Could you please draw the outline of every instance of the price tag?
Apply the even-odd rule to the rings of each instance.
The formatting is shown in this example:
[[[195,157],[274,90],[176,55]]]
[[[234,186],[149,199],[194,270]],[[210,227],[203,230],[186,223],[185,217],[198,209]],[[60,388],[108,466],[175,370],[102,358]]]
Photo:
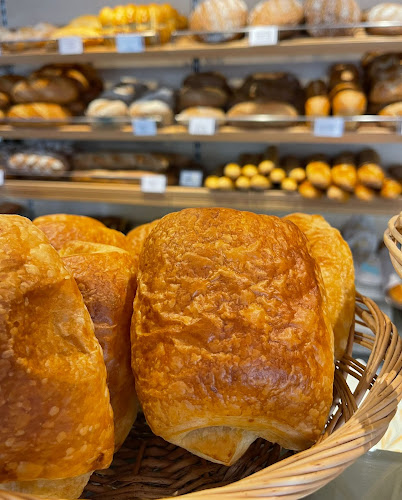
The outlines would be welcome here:
[[[134,135],[139,136],[153,136],[157,135],[157,126],[155,120],[150,119],[146,118],[137,118],[132,120],[132,126]]]
[[[250,30],[248,37],[249,46],[265,46],[276,45],[278,42],[278,27],[274,26],[269,26],[265,27],[256,27]]]
[[[199,170],[182,170],[180,173],[179,181],[179,185],[181,186],[188,187],[193,187],[197,188],[202,186],[203,174],[203,172]]]
[[[83,42],[81,37],[74,36],[61,38],[58,40],[59,54],[83,54]]]
[[[314,119],[314,135],[318,137],[328,137],[339,138],[343,136],[344,132],[344,119],[341,117],[322,117]]]
[[[116,36],[116,46],[117,52],[122,53],[137,53],[144,52],[145,48],[144,40],[143,36],[134,34],[121,34]]]
[[[4,170],[0,170],[0,186],[3,186],[4,184]]]
[[[202,117],[190,118],[188,129],[190,135],[214,135],[216,127],[216,122],[214,118]]]
[[[146,175],[141,178],[141,191],[145,193],[163,193],[166,191],[167,179],[165,175]]]

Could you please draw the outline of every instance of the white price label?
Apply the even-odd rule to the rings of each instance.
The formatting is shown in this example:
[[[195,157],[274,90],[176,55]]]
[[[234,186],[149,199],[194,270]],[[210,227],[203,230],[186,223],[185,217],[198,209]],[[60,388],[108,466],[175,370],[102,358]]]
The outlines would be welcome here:
[[[197,188],[202,186],[203,174],[203,172],[199,170],[182,170],[180,173],[179,181],[179,185],[181,186],[188,187],[193,187]]]
[[[139,53],[144,51],[145,49],[144,39],[143,36],[134,34],[121,34],[116,36],[116,46],[117,52],[122,53]]]
[[[141,178],[141,191],[145,193],[163,193],[166,191],[167,179],[165,175],[146,175]]]
[[[137,118],[132,120],[133,133],[137,136],[153,136],[157,135],[157,126],[155,120],[150,119],[146,118]]]
[[[339,138],[343,136],[344,132],[344,119],[341,117],[322,117],[314,119],[314,135],[318,137],[328,137]]]
[[[83,42],[81,37],[73,36],[71,37],[66,37],[58,39],[58,46],[60,54],[83,54]]]
[[[4,174],[4,170],[0,170],[0,186],[3,186],[4,184],[4,178],[5,180]]]
[[[249,46],[265,46],[276,45],[278,42],[278,28],[275,26],[268,26],[266,27],[256,27],[251,29],[248,36]]]
[[[214,118],[202,117],[198,117],[194,118],[190,118],[188,129],[189,130],[189,134],[194,135],[214,135],[216,127],[216,122]]]

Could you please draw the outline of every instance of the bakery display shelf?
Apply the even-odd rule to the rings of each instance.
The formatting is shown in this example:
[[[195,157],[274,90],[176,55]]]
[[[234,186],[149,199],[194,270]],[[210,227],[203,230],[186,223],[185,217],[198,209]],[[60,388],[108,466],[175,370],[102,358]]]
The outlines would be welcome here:
[[[176,60],[209,59],[227,59],[235,58],[248,63],[250,57],[268,56],[287,57],[325,57],[346,54],[353,54],[360,55],[370,51],[383,52],[399,51],[402,44],[402,36],[378,36],[361,33],[355,36],[332,37],[304,37],[281,41],[274,45],[256,46],[250,46],[247,38],[218,44],[210,44],[196,41],[187,37],[179,37],[174,41],[163,45],[147,47],[143,52],[131,53],[118,53],[114,47],[101,45],[86,47],[81,54],[61,54],[56,51],[49,51],[45,49],[34,49],[17,52],[9,52],[3,51],[0,57],[0,65],[36,65],[63,62],[72,62],[76,63],[89,62],[97,64],[112,63],[115,68],[119,65],[123,67],[154,64]]]
[[[86,202],[97,202],[144,206],[182,208],[187,207],[208,207],[221,206],[247,210],[268,212],[273,211],[299,211],[306,212],[355,214],[390,215],[402,209],[402,198],[394,200],[377,199],[368,203],[354,198],[346,203],[341,203],[325,198],[310,200],[303,198],[298,193],[285,193],[281,191],[271,191],[263,193],[255,192],[248,192],[244,193],[236,191],[231,192],[211,191],[205,188],[187,188],[176,186],[168,187],[165,193],[159,194],[150,194],[142,192],[140,186],[127,184],[54,181],[8,180],[0,189],[0,196],[29,199]]]
[[[304,126],[299,126],[284,128],[272,128],[249,130],[226,126],[222,127],[213,135],[197,135],[189,134],[185,126],[177,125],[159,129],[157,135],[144,136],[134,134],[132,126],[128,125],[120,127],[94,127],[84,124],[76,125],[54,126],[43,123],[34,126],[20,126],[0,125],[0,137],[4,139],[34,139],[57,140],[96,141],[152,142],[192,142],[209,143],[213,142],[260,143],[299,143],[322,144],[365,144],[398,143],[402,142],[402,135],[384,127],[369,125],[362,126],[356,131],[345,132],[341,138],[315,136],[311,130]]]

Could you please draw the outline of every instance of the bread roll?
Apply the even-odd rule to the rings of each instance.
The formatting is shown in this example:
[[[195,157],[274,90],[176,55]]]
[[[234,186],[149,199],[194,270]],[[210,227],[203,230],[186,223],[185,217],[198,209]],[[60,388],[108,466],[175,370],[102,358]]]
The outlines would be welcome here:
[[[365,113],[367,106],[367,99],[365,95],[361,90],[357,89],[345,89],[335,94],[331,102],[333,114],[339,116],[352,116],[361,115]]]
[[[39,103],[19,104],[14,105],[8,110],[7,117],[22,120],[42,119],[45,120],[58,120],[63,121],[70,117],[71,113],[64,107],[57,104],[37,102]]]
[[[247,177],[251,179],[253,177],[258,174],[258,170],[256,166],[251,164],[247,164],[242,167],[241,172],[242,175]]]
[[[260,174],[257,174],[250,178],[250,185],[251,189],[253,189],[257,191],[264,191],[270,189],[272,186],[272,184],[268,178]]]
[[[349,192],[353,192],[355,188],[357,181],[357,173],[356,168],[353,164],[347,163],[338,163],[332,168],[331,173],[333,183],[340,188]]]
[[[220,123],[224,122],[226,118],[225,113],[220,109],[212,107],[202,106],[197,107],[192,107],[188,108],[181,112],[178,116],[178,121],[182,120],[186,121],[196,117],[204,117],[213,118]]]
[[[13,88],[18,82],[25,81],[25,77],[24,77],[20,75],[11,74],[7,74],[5,75],[1,75],[0,78],[0,92],[6,93],[7,95],[11,96],[12,90]]]
[[[402,24],[402,5],[397,3],[381,3],[376,5],[369,10],[365,16],[367,23],[388,22],[398,23]],[[367,31],[372,34],[379,35],[402,35],[402,27],[398,26],[391,26],[389,27],[375,27],[367,28]]]
[[[390,199],[396,199],[400,197],[402,193],[402,184],[398,181],[393,179],[387,178],[385,178],[381,190],[380,194],[383,198]]]
[[[234,30],[246,26],[248,13],[247,7],[243,0],[203,0],[196,6],[189,19],[189,29],[195,31],[213,31],[217,32]]]
[[[233,190],[235,186],[232,180],[229,178],[225,176],[222,176],[218,178],[217,185],[217,189],[219,190],[228,191]]]
[[[128,107],[123,101],[119,100],[112,100],[100,98],[92,101],[88,106],[86,112],[86,116],[91,117],[123,117],[128,116]]]
[[[268,175],[273,169],[277,167],[279,159],[279,154],[277,146],[269,146],[266,150],[264,154],[264,160],[258,164],[258,171],[263,175]]]
[[[204,182],[204,186],[209,189],[211,190],[215,190],[218,189],[218,185],[219,177],[215,175],[209,175],[211,176],[207,176]]]
[[[335,359],[341,359],[346,349],[350,330],[354,320],[355,302],[355,281],[353,257],[349,247],[342,237],[339,231],[328,224],[321,215],[310,215],[295,213],[285,217],[299,227],[307,237],[311,254],[319,265],[327,297],[327,307],[328,319],[333,329],[335,345]]]
[[[356,184],[354,193],[357,198],[364,201],[372,201],[376,196],[376,192],[372,189],[362,184]]]
[[[288,174],[288,177],[292,179],[296,180],[297,183],[299,183],[303,182],[306,178],[306,173],[305,169],[300,167],[296,167],[296,168],[291,169]]]
[[[159,219],[153,220],[155,221],[138,226],[129,232],[126,237],[127,243],[129,246],[129,253],[138,261],[144,243],[146,239],[150,233],[159,221]]]
[[[208,460],[229,465],[235,462],[258,436],[291,449],[303,449],[315,442],[323,430],[332,401],[333,379],[333,335],[324,313],[324,292],[318,266],[307,250],[306,239],[299,229],[288,221],[268,216],[219,208],[206,209],[188,209],[165,216],[146,240],[141,256],[132,327],[132,361],[138,394],[146,419],[154,433]]]
[[[14,85],[12,91],[12,97],[15,102],[20,103],[45,102],[60,104],[67,104],[78,100],[79,96],[79,88],[75,81],[69,78],[59,77],[39,77],[21,81]]]
[[[331,182],[331,170],[329,165],[325,160],[318,159],[309,162],[306,167],[306,175],[309,182],[314,186],[320,189],[326,189],[330,186]]]
[[[250,189],[251,185],[251,181],[250,178],[243,175],[242,175],[238,177],[235,182],[235,187],[240,190],[242,191],[246,191]]]
[[[68,243],[75,240],[110,245],[127,250],[129,249],[125,236],[119,232],[108,228],[103,224],[95,219],[88,217],[75,215],[57,214],[47,215],[36,218],[33,222],[40,229],[45,233],[50,242],[58,251]]]
[[[331,185],[328,189],[326,194],[329,199],[332,199],[340,202],[344,202],[348,201],[350,197],[350,193],[341,188],[336,185]]]
[[[384,172],[380,166],[374,163],[367,163],[358,168],[357,173],[357,177],[359,182],[365,186],[370,188],[377,189],[381,189],[385,176]]]
[[[242,171],[241,167],[237,164],[233,163],[228,163],[224,168],[224,175],[232,179],[233,180],[235,180],[240,176]]]
[[[2,397],[0,403],[0,441],[2,445],[0,456],[0,481],[5,489],[35,494],[40,493],[46,497],[78,498],[92,471],[108,467],[112,458],[114,445],[113,418],[106,381],[106,372],[101,349],[95,337],[92,323],[76,283],[64,266],[61,259],[42,232],[24,217],[11,215],[0,215],[0,256],[2,272],[1,300],[3,317],[0,332],[0,386]]]
[[[276,167],[278,168],[274,168],[269,175],[271,181],[275,184],[279,184],[285,179],[286,175],[286,173],[284,169],[280,168]]]
[[[359,7],[355,0],[306,0],[304,7],[306,22],[309,25],[336,25],[355,24],[360,22],[362,15]],[[324,29],[314,28],[308,30],[311,35],[321,37],[330,36],[348,35],[353,34],[353,29]]]
[[[113,411],[115,435],[115,449],[120,448],[128,434],[136,418],[138,404],[131,367],[130,344],[130,328],[136,284],[136,262],[127,252],[116,247],[96,243],[73,241],[64,246],[59,252],[66,267],[73,276],[79,288],[94,325],[95,335],[101,345],[107,372],[107,383],[110,394],[110,400]]]
[[[292,117],[297,117],[298,115],[297,110],[291,105],[287,103],[271,101],[269,102],[244,102],[234,105],[227,113],[227,118],[233,126],[237,126],[247,128],[253,127],[255,128],[271,126],[275,127],[292,125],[287,122],[256,122],[248,122],[236,121],[236,118],[241,117],[246,117],[252,115],[274,115]]]
[[[303,20],[304,12],[302,4],[297,0],[263,0],[256,5],[250,13],[249,17],[248,24],[252,26],[270,25],[281,26],[286,25],[290,26],[297,25]]]
[[[305,198],[312,199],[316,199],[322,197],[323,192],[311,184],[308,180],[306,180],[300,184],[298,190],[301,195]]]
[[[201,88],[185,87],[180,89],[178,97],[178,110],[181,111],[188,108],[202,106],[202,107],[225,108],[228,101],[228,95],[226,91],[217,87],[203,87]]]
[[[9,107],[11,100],[10,102],[10,97],[5,93],[0,91],[0,110],[4,111],[5,110]]]
[[[158,123],[162,126],[170,126],[173,122],[173,112],[169,105],[162,101],[156,100],[151,100],[147,101],[135,102],[129,106],[129,115],[133,118],[139,117],[140,118],[153,117],[161,119]]]
[[[321,80],[315,80],[310,82],[306,89],[306,93],[305,112],[306,116],[327,116],[330,114],[331,106],[328,96],[328,92],[326,84]]]
[[[297,191],[298,187],[298,184],[296,180],[292,178],[288,177],[284,179],[283,179],[281,183],[281,188],[282,190],[290,192]]]

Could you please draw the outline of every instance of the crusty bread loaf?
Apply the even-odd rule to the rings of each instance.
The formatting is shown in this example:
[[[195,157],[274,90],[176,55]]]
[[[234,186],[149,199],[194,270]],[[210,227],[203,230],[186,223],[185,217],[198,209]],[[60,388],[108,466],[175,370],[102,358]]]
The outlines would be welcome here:
[[[402,24],[402,5],[399,3],[381,3],[371,8],[365,15],[365,20],[370,23],[383,22],[390,22]],[[389,35],[393,36],[402,34],[402,26],[391,26],[389,27],[374,27],[368,28],[368,33],[379,35]]]
[[[256,5],[250,13],[249,18],[249,25],[274,25],[278,26],[287,25],[297,25],[303,20],[304,14],[304,10],[302,4],[297,0],[263,0]]]
[[[357,23],[361,21],[362,14],[360,9],[355,0],[305,0],[304,8],[307,25],[341,25]],[[330,36],[350,34],[353,33],[353,29],[338,29],[334,30],[314,28],[308,31],[313,36]]]
[[[125,236],[120,232],[108,228],[103,224],[95,219],[89,217],[66,214],[55,214],[38,217],[32,222],[44,232],[52,245],[59,250],[69,242],[77,240],[110,245],[125,249],[129,249]]]
[[[341,359],[346,349],[350,330],[354,320],[355,300],[354,267],[352,254],[348,245],[343,239],[339,231],[328,224],[321,215],[310,215],[295,213],[285,217],[300,228],[306,236],[308,240],[311,254],[319,265],[321,272],[327,296],[327,304],[328,318],[334,331],[335,353],[336,359]]]
[[[89,117],[121,117],[128,116],[128,108],[127,104],[120,100],[113,100],[101,98],[98,98],[89,103],[85,114]]]
[[[60,257],[42,232],[26,218],[12,215],[0,215],[0,264],[2,275],[0,289],[1,305],[0,347],[0,443],[0,480],[6,488],[35,493],[39,490],[48,498],[52,496],[71,498],[80,494],[91,472],[110,465],[114,449],[113,418],[106,381],[106,371],[100,346],[95,337],[92,323],[76,283],[64,266]],[[77,494],[79,482],[82,489]],[[76,477],[86,474],[85,478]]]
[[[148,423],[156,434],[209,460],[227,465],[235,462],[258,436],[292,449],[303,449],[316,441],[323,430],[332,400],[334,366],[333,361],[333,333],[324,313],[324,291],[318,266],[308,251],[306,237],[293,223],[273,217],[221,208],[188,209],[165,216],[153,229],[146,240],[141,254],[132,328],[132,361],[138,396]]]
[[[133,309],[133,303],[136,285],[136,268],[134,259],[125,251],[116,247],[94,243],[74,241],[64,246],[60,251],[65,266],[72,274],[77,283],[93,322],[96,336],[102,348],[107,371],[107,381],[114,418],[115,434],[115,448],[117,449],[122,445],[130,430],[136,418],[138,404],[135,392],[134,380],[131,369],[130,340],[130,326]]]
[[[39,102],[35,103],[19,104],[14,105],[8,110],[7,117],[22,120],[42,119],[45,120],[64,120],[72,115],[68,110],[68,109],[58,104]]]
[[[248,12],[247,7],[243,0],[202,0],[196,7],[192,13],[189,20],[189,26],[192,31],[222,31],[240,28],[246,25]]]
[[[159,118],[160,120],[159,124],[163,126],[167,126],[173,124],[173,112],[170,106],[166,103],[162,101],[158,100],[151,100],[147,101],[141,101],[132,103],[129,108],[129,113],[130,117],[135,118],[143,118],[150,117]]]
[[[12,89],[12,97],[15,102],[20,103],[42,102],[46,102],[58,104],[67,104],[77,100],[79,97],[79,88],[76,82],[69,78],[55,76],[53,77],[41,77],[31,78],[27,80],[23,80],[15,84]]]
[[[129,232],[126,237],[127,242],[130,246],[129,251],[132,256],[136,261],[137,266],[138,265],[139,257],[142,250],[143,245],[146,239],[150,233],[159,221],[159,219],[153,220],[155,221],[138,226]]]

